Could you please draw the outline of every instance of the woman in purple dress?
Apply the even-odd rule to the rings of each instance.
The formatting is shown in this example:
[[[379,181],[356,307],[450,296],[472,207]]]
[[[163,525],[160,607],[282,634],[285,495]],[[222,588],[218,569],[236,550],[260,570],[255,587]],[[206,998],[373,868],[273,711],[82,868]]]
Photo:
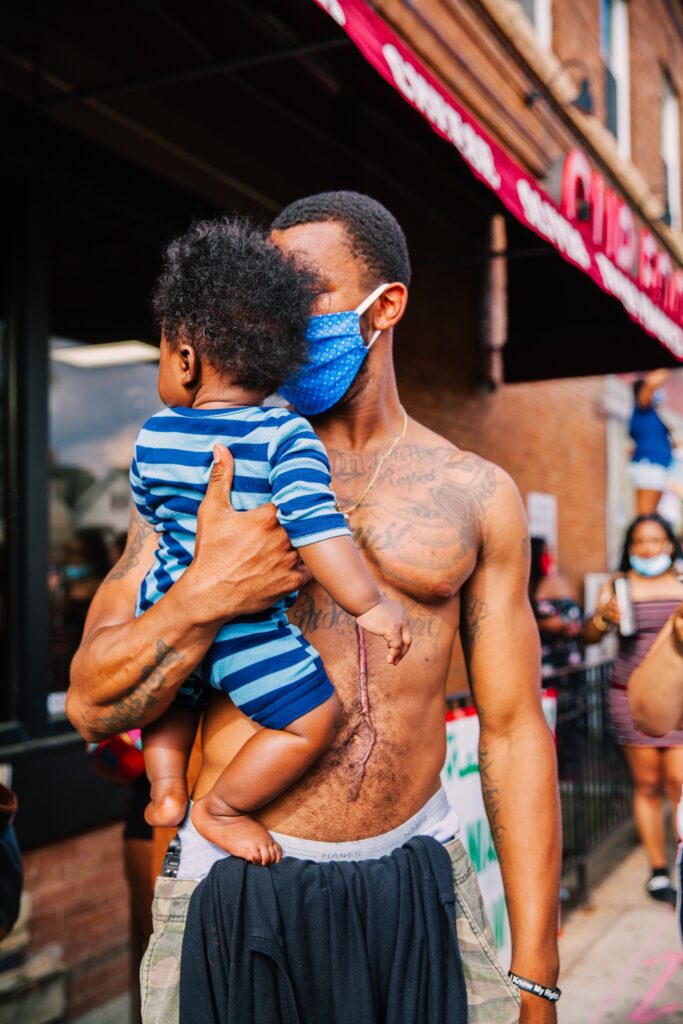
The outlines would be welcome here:
[[[627,580],[634,611],[635,631],[632,636],[620,636],[618,653],[611,672],[610,712],[613,728],[618,742],[622,745],[634,781],[634,816],[637,829],[650,863],[652,874],[647,883],[648,892],[654,899],[675,903],[675,892],[670,881],[666,854],[664,800],[668,799],[675,813],[683,781],[683,730],[677,730],[660,737],[652,737],[636,730],[627,698],[628,680],[650,649],[662,628],[683,599],[683,587],[674,564],[682,552],[669,524],[656,514],[637,517],[627,531],[620,570],[623,577]],[[586,626],[584,635],[587,642],[597,642],[606,631],[619,625],[619,608],[610,582],[601,592],[596,613]]]

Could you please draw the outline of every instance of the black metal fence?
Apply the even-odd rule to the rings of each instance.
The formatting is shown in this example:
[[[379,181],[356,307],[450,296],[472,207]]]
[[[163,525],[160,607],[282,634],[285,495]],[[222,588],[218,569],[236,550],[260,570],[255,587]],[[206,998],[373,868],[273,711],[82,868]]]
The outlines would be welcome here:
[[[563,832],[563,872],[575,876],[572,895],[580,902],[585,901],[589,892],[588,857],[607,836],[631,816],[632,785],[625,760],[612,732],[608,708],[610,661],[555,670],[543,680],[544,686],[556,689],[558,693],[557,739],[559,784],[561,797]]]

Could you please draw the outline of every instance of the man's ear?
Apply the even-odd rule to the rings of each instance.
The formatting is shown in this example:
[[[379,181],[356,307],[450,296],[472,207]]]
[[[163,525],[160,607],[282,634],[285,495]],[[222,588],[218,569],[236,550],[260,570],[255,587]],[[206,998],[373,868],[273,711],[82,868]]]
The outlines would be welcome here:
[[[182,341],[179,345],[176,354],[178,362],[180,374],[180,381],[183,387],[193,387],[198,381],[200,370],[200,361],[195,347],[189,341]]]
[[[395,282],[390,285],[378,298],[373,305],[371,315],[371,329],[384,331],[395,327],[403,317],[408,302],[408,291],[405,285],[399,282]]]

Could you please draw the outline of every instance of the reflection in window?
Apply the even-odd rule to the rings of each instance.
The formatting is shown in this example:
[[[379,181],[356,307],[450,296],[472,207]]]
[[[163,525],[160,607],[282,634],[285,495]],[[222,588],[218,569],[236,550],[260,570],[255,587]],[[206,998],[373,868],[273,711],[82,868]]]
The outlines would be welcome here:
[[[160,407],[156,386],[158,349],[141,342],[88,345],[60,338],[51,338],[49,526],[50,534],[50,563],[48,573],[50,604],[50,670],[48,712],[53,719],[62,716],[71,658],[79,642],[88,608],[95,591],[121,553],[128,525],[130,502],[128,474],[134,440],[143,421]]]

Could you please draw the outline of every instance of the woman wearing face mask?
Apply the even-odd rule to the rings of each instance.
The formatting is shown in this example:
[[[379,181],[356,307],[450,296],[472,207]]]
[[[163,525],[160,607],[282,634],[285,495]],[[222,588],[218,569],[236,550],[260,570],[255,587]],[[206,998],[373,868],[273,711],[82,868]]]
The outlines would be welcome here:
[[[683,588],[673,563],[682,556],[681,548],[668,523],[656,514],[637,517],[627,531],[620,569],[628,584],[634,612],[635,632],[629,636],[620,636],[618,653],[611,673],[610,711],[613,728],[618,742],[622,745],[634,781],[634,819],[652,869],[646,888],[653,899],[674,904],[676,897],[668,873],[665,838],[664,797],[668,799],[675,813],[683,782],[683,730],[676,730],[658,738],[645,735],[636,729],[627,698],[627,687],[630,676],[644,659],[665,624],[683,599]],[[585,626],[584,637],[588,643],[597,642],[608,630],[618,627],[621,618],[611,582],[601,592],[596,613]]]
[[[657,410],[664,396],[662,387],[670,372],[664,369],[651,372],[643,379],[636,381],[633,386],[635,404],[629,424],[629,433],[634,443],[634,447],[628,471],[629,478],[634,486],[636,499],[636,510],[639,516],[654,513],[666,487],[673,454],[673,442],[669,429]]]
[[[76,629],[79,639],[92,597],[109,570],[110,566],[109,552],[100,530],[93,528],[85,528],[76,532],[66,546],[65,555],[65,563],[63,569],[66,595],[65,610],[65,624]]]

